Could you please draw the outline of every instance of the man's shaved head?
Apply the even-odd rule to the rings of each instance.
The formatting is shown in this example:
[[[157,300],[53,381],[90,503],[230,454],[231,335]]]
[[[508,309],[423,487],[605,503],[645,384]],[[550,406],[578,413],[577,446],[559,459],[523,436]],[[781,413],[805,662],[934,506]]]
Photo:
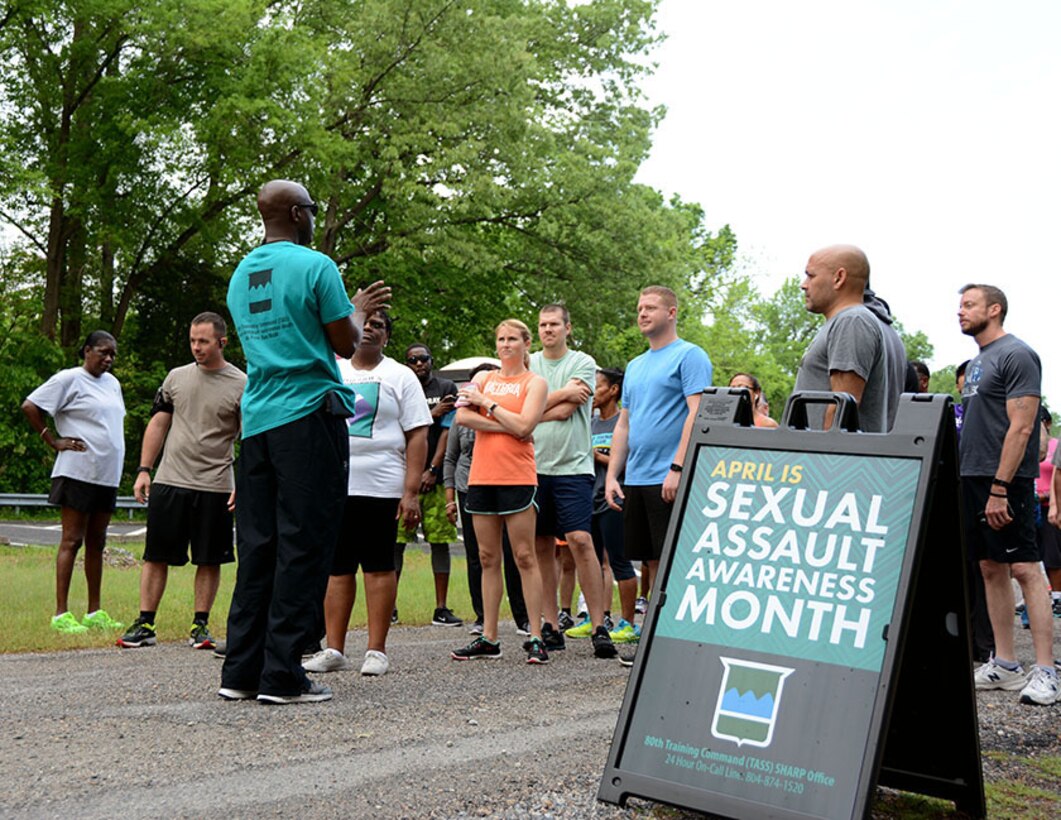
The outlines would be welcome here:
[[[812,254],[812,258],[817,258],[835,271],[842,269],[846,271],[851,287],[861,293],[869,283],[870,265],[864,252],[856,246],[847,244],[837,244],[822,249]]]
[[[313,205],[313,201],[306,188],[300,184],[289,180],[271,180],[263,185],[258,194],[257,206],[265,228],[267,242],[286,240],[295,242],[302,245],[309,245],[312,240],[313,230],[313,214],[307,207]]]
[[[866,255],[854,245],[839,244],[820,249],[809,257],[801,289],[804,294],[806,307],[810,312],[822,314],[829,318],[844,307],[862,303],[864,291],[868,285],[870,268]]]

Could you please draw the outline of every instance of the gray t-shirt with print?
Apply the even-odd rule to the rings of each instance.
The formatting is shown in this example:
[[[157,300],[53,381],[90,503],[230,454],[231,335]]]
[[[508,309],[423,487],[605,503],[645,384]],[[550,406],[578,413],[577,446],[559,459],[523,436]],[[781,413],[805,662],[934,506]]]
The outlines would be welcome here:
[[[977,356],[968,363],[962,395],[963,423],[959,447],[961,476],[993,477],[999,465],[1003,442],[1010,425],[1006,404],[1008,400],[1026,396],[1038,399],[1041,394],[1041,364],[1038,355],[1025,343],[1011,334],[1006,334],[982,348]],[[1036,478],[1039,472],[1038,450],[1040,425],[1036,423],[1027,443],[1026,450],[1015,476],[1021,478]]]

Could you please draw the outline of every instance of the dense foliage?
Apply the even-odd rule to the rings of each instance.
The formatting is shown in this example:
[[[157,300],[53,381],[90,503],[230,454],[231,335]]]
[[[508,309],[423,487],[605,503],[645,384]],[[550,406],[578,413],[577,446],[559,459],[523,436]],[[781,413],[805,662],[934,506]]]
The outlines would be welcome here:
[[[719,384],[736,370],[751,370],[763,379],[777,416],[814,323],[792,282],[768,300],[734,266],[737,238],[726,228],[711,232],[702,209],[633,182],[663,110],[649,108],[638,85],[651,68],[656,0],[185,0],[21,0],[0,5],[0,217],[11,240],[0,262],[6,296],[0,314],[7,332],[0,346],[5,377],[0,387],[0,490],[43,492],[51,457],[29,432],[16,407],[29,390],[61,366],[75,365],[74,351],[89,330],[107,328],[120,340],[116,373],[126,391],[128,467],[135,467],[150,398],[168,367],[187,361],[187,321],[203,309],[223,310],[229,272],[260,236],[253,196],[264,181],[279,176],[303,181],[321,206],[316,246],[336,260],[350,289],[381,277],[394,287],[395,349],[417,340],[431,344],[438,361],[490,352],[492,326],[509,314],[534,323],[539,305],[564,300],[575,318],[576,343],[606,365],[622,365],[645,347],[633,323],[638,292],[647,283],[669,284],[682,296],[682,335],[705,346],[715,360]],[[235,337],[228,356],[242,365]]]

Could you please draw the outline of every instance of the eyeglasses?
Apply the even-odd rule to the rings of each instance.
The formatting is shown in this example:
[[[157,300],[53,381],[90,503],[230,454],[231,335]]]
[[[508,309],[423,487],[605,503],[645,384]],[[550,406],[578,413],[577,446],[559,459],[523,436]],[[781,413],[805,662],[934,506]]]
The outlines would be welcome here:
[[[319,208],[318,203],[312,202],[307,203],[296,203],[294,207],[308,210],[315,218],[318,214]]]
[[[407,357],[407,364],[412,365],[419,363],[424,363],[429,362],[433,359],[430,355],[424,354],[419,355],[412,355]]]

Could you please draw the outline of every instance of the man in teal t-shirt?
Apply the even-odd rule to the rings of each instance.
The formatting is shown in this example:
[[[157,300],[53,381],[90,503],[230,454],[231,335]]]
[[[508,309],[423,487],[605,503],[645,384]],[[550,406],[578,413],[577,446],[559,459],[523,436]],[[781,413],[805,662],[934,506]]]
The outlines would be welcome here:
[[[535,454],[538,483],[537,498],[538,508],[536,549],[542,582],[542,637],[548,650],[564,649],[564,638],[555,627],[558,615],[555,563],[556,538],[563,538],[571,551],[589,614],[588,620],[566,631],[570,637],[591,638],[595,655],[600,658],[615,657],[616,651],[604,623],[605,595],[601,570],[601,555],[591,538],[594,474],[590,428],[592,393],[595,386],[596,364],[588,354],[568,348],[567,339],[571,331],[570,315],[564,305],[550,304],[540,310],[538,330],[543,350],[531,355],[530,370],[546,379],[549,391],[545,412],[534,432]]]
[[[262,186],[257,203],[265,229],[264,242],[241,261],[230,282],[227,302],[246,356],[248,377],[242,400],[242,442],[236,477],[238,573],[227,627],[227,647],[219,696],[231,700],[254,698],[271,704],[330,700],[331,689],[309,680],[301,666],[301,650],[320,630],[320,610],[346,496],[348,460],[348,440],[345,419],[354,413],[354,394],[340,379],[334,355],[352,356],[360,337],[365,316],[386,305],[390,291],[380,281],[358,293],[351,304],[335,262],[310,248],[317,206],[302,185],[277,179]]]

